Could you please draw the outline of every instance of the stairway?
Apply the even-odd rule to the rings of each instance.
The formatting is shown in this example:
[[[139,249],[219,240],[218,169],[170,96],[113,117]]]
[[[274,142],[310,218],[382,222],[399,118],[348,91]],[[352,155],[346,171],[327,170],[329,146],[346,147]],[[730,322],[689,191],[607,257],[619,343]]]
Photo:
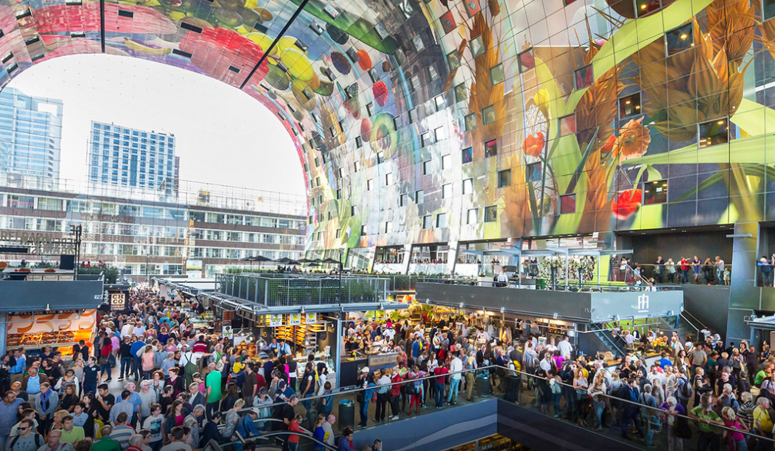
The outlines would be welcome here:
[[[622,338],[618,336],[614,336],[612,332],[603,325],[597,323],[593,323],[589,327],[610,352],[612,352],[615,358],[621,357],[626,353],[624,349],[626,344]]]

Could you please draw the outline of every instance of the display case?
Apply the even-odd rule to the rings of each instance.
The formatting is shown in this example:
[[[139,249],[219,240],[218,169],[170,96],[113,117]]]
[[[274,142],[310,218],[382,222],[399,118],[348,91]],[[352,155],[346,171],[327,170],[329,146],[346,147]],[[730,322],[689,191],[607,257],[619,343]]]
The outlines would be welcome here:
[[[6,331],[6,346],[10,349],[21,347],[28,350],[38,349],[48,346],[57,351],[61,352],[64,360],[72,355],[72,347],[82,340],[91,345],[94,329],[96,325],[96,310],[86,310],[81,313],[49,313],[25,315],[12,315],[8,317],[8,327]]]

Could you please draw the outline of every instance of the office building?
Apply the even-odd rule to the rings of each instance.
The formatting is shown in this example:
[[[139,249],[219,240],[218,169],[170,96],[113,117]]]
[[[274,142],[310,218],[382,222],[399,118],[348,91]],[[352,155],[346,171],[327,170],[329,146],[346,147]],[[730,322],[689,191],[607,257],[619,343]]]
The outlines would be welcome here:
[[[63,101],[30,96],[17,89],[5,87],[0,94],[0,172],[11,174],[26,175],[55,179],[59,178],[63,108]]]

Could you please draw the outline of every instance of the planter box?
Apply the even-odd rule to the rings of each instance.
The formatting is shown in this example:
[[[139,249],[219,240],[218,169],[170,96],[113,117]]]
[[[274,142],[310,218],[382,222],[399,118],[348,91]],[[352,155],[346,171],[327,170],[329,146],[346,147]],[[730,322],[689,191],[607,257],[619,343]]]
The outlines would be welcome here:
[[[478,280],[477,284],[478,286],[487,287],[492,287],[494,282],[493,281],[492,277],[479,277]]]

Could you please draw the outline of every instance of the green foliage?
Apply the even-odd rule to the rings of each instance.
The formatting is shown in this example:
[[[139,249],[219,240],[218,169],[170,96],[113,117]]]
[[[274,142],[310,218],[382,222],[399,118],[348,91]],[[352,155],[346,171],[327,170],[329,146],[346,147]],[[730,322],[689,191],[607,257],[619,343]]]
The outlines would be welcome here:
[[[106,267],[102,268],[96,267],[89,267],[83,268],[83,267],[78,270],[78,274],[104,274],[104,283],[109,284],[115,284],[118,279],[120,274],[118,269],[114,267]]]

